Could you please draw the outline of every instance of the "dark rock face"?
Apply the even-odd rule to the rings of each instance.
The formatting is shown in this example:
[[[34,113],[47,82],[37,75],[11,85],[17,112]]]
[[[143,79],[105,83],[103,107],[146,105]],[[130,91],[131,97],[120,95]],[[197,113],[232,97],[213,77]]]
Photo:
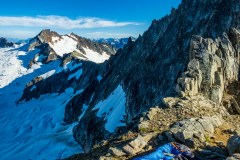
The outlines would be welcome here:
[[[13,47],[14,45],[14,43],[10,42],[7,41],[7,39],[0,37],[0,48]]]
[[[112,46],[109,44],[103,44],[89,40],[89,39],[84,38],[72,33],[71,35],[75,37],[78,42],[78,49],[84,53],[83,47],[92,49],[92,50],[97,52],[100,53],[106,52],[109,55],[114,55],[116,53],[116,49]]]
[[[190,46],[193,35],[198,35],[204,38],[210,38],[215,39],[222,36],[224,32],[230,34],[230,28],[240,29],[239,12],[240,14],[240,4],[238,0],[218,0],[214,1],[206,0],[197,1],[199,0],[190,1],[184,0],[178,9],[173,9],[171,14],[159,20],[154,20],[148,30],[134,42],[131,41],[121,50],[107,62],[106,67],[103,73],[104,76],[99,85],[94,86],[94,91],[89,96],[94,94],[93,98],[85,114],[74,131],[74,137],[83,147],[87,153],[90,149],[92,144],[96,144],[102,139],[106,138],[108,134],[101,129],[97,130],[91,127],[100,128],[102,125],[96,117],[96,113],[91,110],[99,101],[106,99],[119,84],[121,84],[126,94],[126,114],[127,112],[126,123],[130,126],[133,121],[138,119],[144,111],[146,111],[153,106],[161,106],[163,97],[172,96],[177,94],[175,90],[177,80],[186,69],[189,62],[189,54]],[[68,110],[81,110],[84,103],[88,103],[88,99],[83,95],[77,95],[71,103],[66,106],[66,117],[73,117],[69,122],[76,120],[74,113],[80,113],[80,111],[69,112]]]

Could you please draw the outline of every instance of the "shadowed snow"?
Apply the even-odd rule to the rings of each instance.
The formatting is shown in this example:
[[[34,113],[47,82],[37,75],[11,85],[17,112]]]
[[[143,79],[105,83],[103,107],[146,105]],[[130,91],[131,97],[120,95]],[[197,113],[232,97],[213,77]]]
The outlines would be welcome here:
[[[126,115],[125,110],[126,97],[125,93],[122,88],[123,87],[119,85],[112,93],[108,98],[103,101],[99,102],[93,109],[94,110],[99,109],[97,113],[97,116],[100,117],[105,117],[106,122],[105,127],[106,130],[110,132],[114,132],[116,128],[121,126],[125,126],[125,123],[122,122],[123,118],[124,120],[124,115]]]
[[[80,146],[74,139],[72,135],[72,129],[75,124],[67,125],[63,123],[63,118],[66,104],[70,98],[74,95],[73,89],[71,88],[66,89],[64,93],[60,94],[49,94],[43,95],[37,99],[33,99],[27,102],[20,102],[17,106],[17,102],[21,96],[25,87],[25,85],[35,77],[45,74],[59,67],[60,62],[58,61],[52,62],[45,65],[40,64],[34,65],[32,69],[28,69],[22,65],[34,57],[33,55],[16,49],[0,49],[0,85],[0,133],[1,137],[0,142],[0,151],[1,159],[5,160],[26,159],[60,159],[65,158],[82,151]],[[51,77],[51,74],[47,75]]]

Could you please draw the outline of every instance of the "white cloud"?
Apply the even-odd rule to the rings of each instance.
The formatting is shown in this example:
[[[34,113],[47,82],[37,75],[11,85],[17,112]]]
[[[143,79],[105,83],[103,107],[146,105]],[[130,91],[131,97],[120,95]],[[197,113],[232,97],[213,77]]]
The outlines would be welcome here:
[[[132,36],[131,34],[126,34],[128,33],[124,34],[126,33],[114,33],[100,32],[91,32],[86,34],[90,36],[90,37],[97,38],[124,38]]]
[[[140,25],[140,23],[134,22],[120,22],[108,20],[97,18],[85,18],[71,19],[67,17],[57,16],[50,15],[52,16],[47,16],[27,17],[18,17],[0,16],[0,26],[12,26],[31,27],[52,27],[62,29],[72,29],[91,28],[96,28],[115,27],[121,27],[131,25]]]

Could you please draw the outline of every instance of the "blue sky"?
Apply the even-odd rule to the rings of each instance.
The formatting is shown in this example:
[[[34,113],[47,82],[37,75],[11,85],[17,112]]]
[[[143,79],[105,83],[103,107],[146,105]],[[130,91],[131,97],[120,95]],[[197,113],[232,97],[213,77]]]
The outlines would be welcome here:
[[[147,29],[151,23],[153,19],[159,19],[165,15],[170,13],[172,7],[177,7],[182,0],[43,0],[39,1],[33,0],[12,0],[10,1],[5,1],[1,2],[0,17],[0,37],[18,38],[23,39],[34,36],[42,30],[48,28],[56,31],[61,34],[65,34],[73,32],[85,37],[92,38],[102,38],[113,37],[115,38],[132,36],[136,37]]]

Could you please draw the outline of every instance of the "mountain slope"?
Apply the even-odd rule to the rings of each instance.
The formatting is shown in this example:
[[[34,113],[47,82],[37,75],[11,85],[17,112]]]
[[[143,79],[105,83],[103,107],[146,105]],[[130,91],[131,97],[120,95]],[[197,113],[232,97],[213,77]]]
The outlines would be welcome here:
[[[191,47],[191,41],[194,35],[198,35],[204,38],[211,38],[214,40],[226,33],[230,39],[232,33],[230,32],[231,28],[235,28],[238,34],[240,25],[238,16],[240,9],[238,1],[234,0],[228,1],[224,0],[212,1],[208,0],[200,1],[195,0],[191,1],[184,0],[177,10],[173,9],[171,14],[159,20],[154,20],[148,30],[134,42],[130,42],[120,51],[107,62],[104,76],[99,85],[95,86],[90,94],[88,90],[87,98],[92,101],[86,100],[86,94],[77,95],[67,104],[66,109],[65,122],[70,123],[75,121],[76,117],[80,116],[84,104],[88,106],[78,125],[74,128],[74,137],[82,146],[85,152],[91,151],[93,145],[99,144],[102,140],[106,139],[111,135],[104,126],[107,122],[106,118],[111,112],[107,111],[100,118],[96,115],[100,113],[92,109],[98,104],[103,101],[107,101],[110,96],[119,85],[122,86],[126,99],[125,108],[126,114],[125,118],[121,120],[125,122],[127,126],[115,130],[117,134],[123,130],[127,130],[138,123],[141,116],[152,107],[157,106],[164,107],[163,102],[163,98],[170,96],[177,96],[178,93],[175,90],[178,78],[186,71],[189,61],[189,50]],[[237,56],[233,58],[236,64],[237,71],[239,62],[238,63]],[[239,53],[239,51],[234,49],[233,53]],[[204,85],[199,87],[202,91]],[[238,80],[235,76],[232,80]],[[113,111],[117,106],[113,105]],[[210,86],[212,90],[215,87]],[[229,42],[234,44],[234,41]]]
[[[5,48],[0,48],[0,69],[1,73],[0,78],[0,109],[1,113],[0,124],[1,143],[0,147],[1,159],[60,159],[68,157],[76,153],[83,152],[78,143],[73,139],[72,130],[75,124],[69,125],[63,122],[65,109],[65,106],[72,97],[82,92],[90,81],[98,81],[101,68],[98,65],[115,53],[115,50],[109,45],[102,45],[98,43],[87,40],[76,35],[72,35],[61,36],[55,32],[44,30],[27,44],[15,45],[15,47]],[[82,48],[86,48],[88,52],[77,52]],[[85,59],[77,56],[81,54],[84,55],[88,54]],[[66,50],[59,49],[66,47],[62,45],[67,45]],[[56,39],[53,44],[51,40]]]

